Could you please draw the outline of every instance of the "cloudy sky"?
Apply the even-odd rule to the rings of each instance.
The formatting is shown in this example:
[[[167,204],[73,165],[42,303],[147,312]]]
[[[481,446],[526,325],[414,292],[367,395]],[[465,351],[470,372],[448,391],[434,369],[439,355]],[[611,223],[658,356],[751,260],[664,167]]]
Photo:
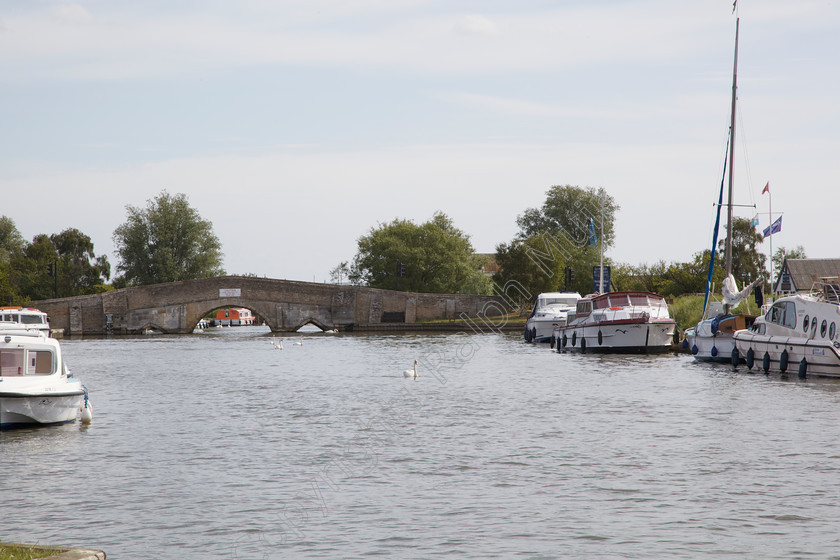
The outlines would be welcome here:
[[[379,224],[403,217],[421,224],[439,210],[449,215],[482,253],[515,236],[517,215],[542,203],[551,184],[604,187],[620,204],[612,259],[632,264],[687,260],[709,245],[728,125],[736,16],[740,14],[739,109],[736,160],[736,198],[738,216],[761,214],[761,229],[767,225],[768,198],[760,192],[769,180],[774,214],[784,212],[782,232],[773,237],[774,247],[803,245],[810,257],[836,257],[840,125],[840,0],[740,0],[734,16],[731,0],[236,0],[84,1],[3,0],[0,15],[0,214],[12,218],[25,238],[75,227],[92,237],[97,252],[117,264],[111,233],[126,219],[126,205],[141,206],[163,190],[186,194],[192,206],[212,224],[223,246],[227,272],[322,282],[337,263],[354,257],[357,239]]]

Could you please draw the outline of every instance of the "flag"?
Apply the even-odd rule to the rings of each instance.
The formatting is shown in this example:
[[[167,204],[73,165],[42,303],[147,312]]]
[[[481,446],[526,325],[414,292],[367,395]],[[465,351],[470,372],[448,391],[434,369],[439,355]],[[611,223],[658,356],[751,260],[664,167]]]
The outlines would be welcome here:
[[[754,218],[752,220],[750,225],[754,228],[759,225],[759,217],[757,213]]]
[[[595,230],[594,222],[592,217],[590,217],[589,224],[589,243],[590,247],[597,243],[597,238]]]
[[[761,194],[765,194],[765,193],[769,192],[769,180],[766,185],[762,191]]]
[[[781,229],[782,216],[781,216],[771,224],[772,225],[764,229],[763,233],[763,237],[766,238],[770,236],[774,233],[778,233]]]
[[[737,0],[734,0],[733,5],[733,15],[736,9],[737,1]]]

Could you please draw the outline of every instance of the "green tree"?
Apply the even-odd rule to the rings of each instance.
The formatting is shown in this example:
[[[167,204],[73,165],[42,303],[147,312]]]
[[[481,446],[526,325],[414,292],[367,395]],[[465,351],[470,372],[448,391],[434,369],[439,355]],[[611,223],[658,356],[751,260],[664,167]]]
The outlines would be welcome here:
[[[11,255],[11,268],[14,272],[13,283],[17,285],[21,297],[37,300],[48,299],[55,297],[55,278],[48,275],[48,265],[58,260],[58,253],[54,244],[47,234],[39,234],[34,237],[32,242],[27,244],[22,251]]]
[[[10,302],[21,302],[21,296],[17,288],[13,276],[13,272],[11,263],[12,255],[21,253],[26,245],[24,240],[12,219],[5,216],[0,216],[0,304],[6,304]]]
[[[595,232],[599,242],[603,242],[605,250],[614,245],[614,224],[615,214],[620,208],[613,198],[602,188],[597,189],[590,187],[582,188],[574,185],[551,186],[546,193],[546,198],[540,209],[528,208],[516,219],[520,230],[520,237],[524,238],[546,232],[556,235],[564,235],[572,243],[581,248],[589,245],[590,237],[590,224],[594,225]],[[602,208],[603,210],[603,232],[601,228]]]
[[[213,230],[211,222],[201,218],[197,211],[190,206],[185,194],[170,195],[165,189],[156,197],[148,201],[145,209],[127,205],[128,219],[114,231],[113,237],[120,262],[116,268],[125,277],[116,280],[116,284],[143,285],[223,275],[221,245]]]
[[[107,291],[105,284],[110,277],[110,265],[106,256],[96,256],[94,252],[94,245],[89,236],[74,228],[69,228],[58,234],[54,234],[50,236],[58,255],[58,291],[59,297],[82,295]]]
[[[601,243],[607,248],[613,243],[614,217],[619,207],[604,189],[584,188],[567,185],[549,187],[542,207],[526,209],[516,220],[520,230],[513,241],[497,245],[496,260],[500,268],[494,279],[498,290],[509,282],[516,282],[521,292],[533,297],[542,292],[564,290],[590,293],[593,288],[593,268],[600,264]],[[604,265],[610,265],[609,259],[605,258]],[[568,277],[567,270],[571,270],[572,280]]]
[[[772,263],[774,272],[778,273],[781,269],[784,263],[785,259],[803,259],[807,258],[805,250],[801,244],[792,249],[788,249],[784,247],[779,247],[774,253],[772,257]]]
[[[762,234],[756,232],[749,219],[735,216],[732,223],[732,274],[738,283],[738,287],[753,281],[762,275],[766,280],[769,276],[765,268],[766,256],[758,250],[758,246],[763,240]],[[719,252],[721,259],[725,258],[725,239],[720,239],[719,244]],[[721,260],[721,266],[725,266]]]
[[[473,257],[474,252],[468,236],[455,227],[451,219],[441,212],[436,212],[431,220],[419,225],[407,220],[398,219],[370,230],[368,234],[358,239],[358,250],[350,270],[350,280],[355,283],[383,289],[395,289],[398,282],[400,290],[419,292],[444,293],[464,293],[468,290],[489,293],[490,281],[485,279]],[[404,276],[398,276],[398,262],[403,264]]]

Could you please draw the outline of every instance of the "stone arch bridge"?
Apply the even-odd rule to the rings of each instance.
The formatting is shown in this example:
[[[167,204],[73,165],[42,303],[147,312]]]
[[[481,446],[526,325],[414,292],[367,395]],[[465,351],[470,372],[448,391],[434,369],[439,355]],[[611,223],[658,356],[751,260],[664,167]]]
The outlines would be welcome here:
[[[92,295],[38,301],[31,304],[49,314],[52,329],[63,329],[66,335],[136,334],[152,328],[166,333],[191,333],[202,317],[214,309],[230,307],[246,308],[265,321],[273,332],[293,332],[310,322],[322,329],[346,330],[383,327],[387,324],[409,324],[433,320],[461,320],[465,318],[498,316],[508,312],[503,297],[460,294],[434,294],[401,292],[362,287],[237,276],[226,276],[128,288]]]

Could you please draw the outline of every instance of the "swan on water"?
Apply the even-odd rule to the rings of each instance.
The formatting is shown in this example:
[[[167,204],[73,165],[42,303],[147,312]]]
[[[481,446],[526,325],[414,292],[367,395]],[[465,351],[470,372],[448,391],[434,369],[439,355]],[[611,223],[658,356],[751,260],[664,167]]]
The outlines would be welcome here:
[[[411,378],[414,380],[416,380],[418,376],[417,370],[417,366],[418,362],[415,358],[413,369],[404,370],[403,375],[406,378]]]

